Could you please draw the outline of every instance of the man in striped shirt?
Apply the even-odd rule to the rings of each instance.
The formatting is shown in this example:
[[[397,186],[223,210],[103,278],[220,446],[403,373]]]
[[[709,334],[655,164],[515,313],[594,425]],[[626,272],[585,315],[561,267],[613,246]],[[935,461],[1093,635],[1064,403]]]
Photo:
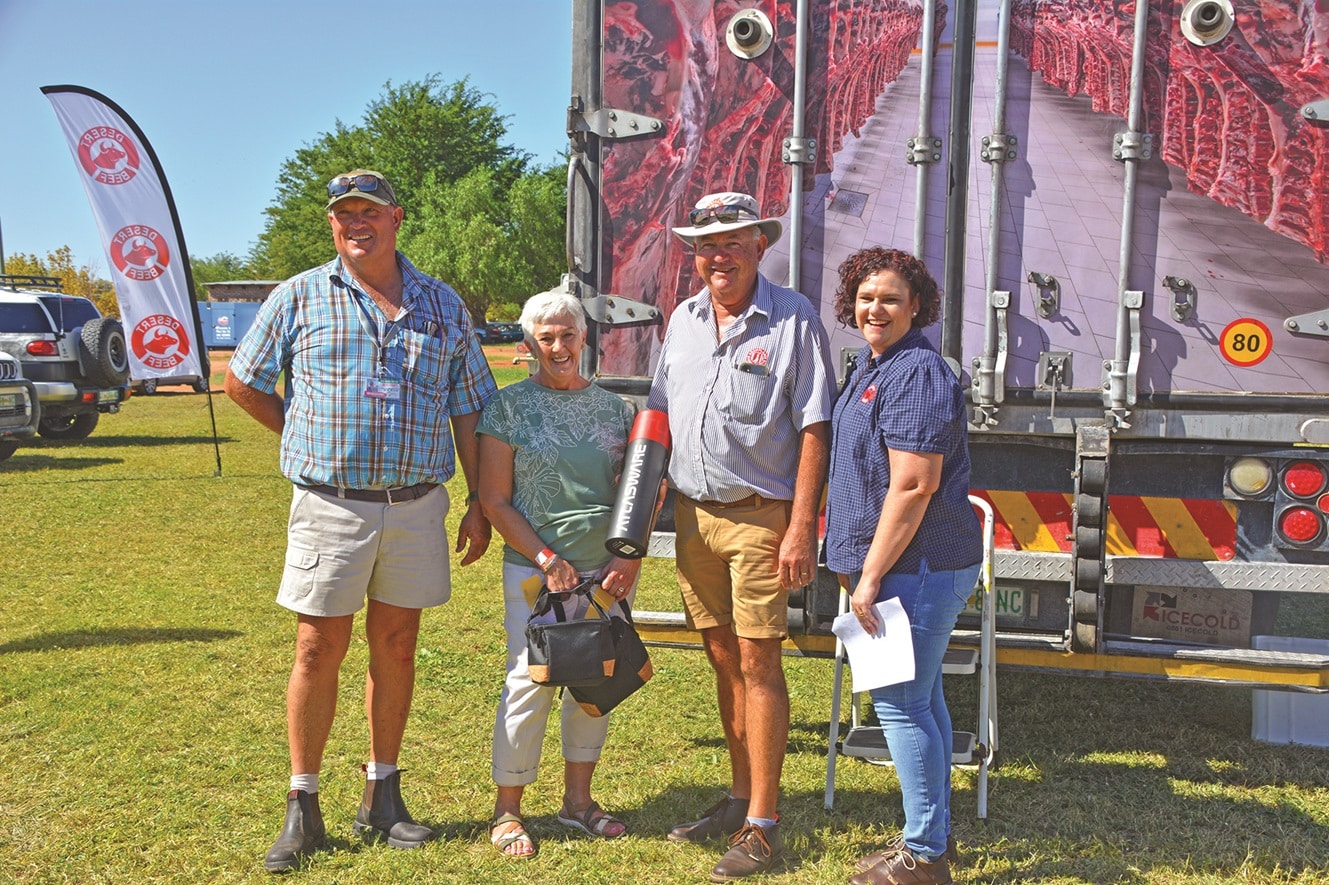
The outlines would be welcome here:
[[[470,490],[455,549],[464,567],[484,554],[492,532],[478,504],[476,427],[482,409],[496,389],[463,301],[448,285],[422,274],[395,248],[404,212],[386,178],[363,168],[331,179],[327,211],[338,258],[286,281],[268,297],[230,363],[224,389],[247,413],[281,436],[280,470],[294,483],[286,560],[277,602],[298,615],[296,653],[287,693],[287,723],[292,773],[283,830],[263,861],[270,872],[294,869],[326,840],[318,798],[319,769],[334,715],[340,665],[348,649],[355,613],[368,602],[365,625],[370,658],[366,686],[370,744],[365,789],[353,830],[398,848],[416,848],[435,836],[431,829],[415,823],[402,801],[397,763],[413,692],[415,651],[421,609],[445,603],[450,593],[449,559],[444,523],[450,505],[445,484],[459,460]],[[286,373],[287,397],[276,394],[278,377]]]
[[[675,509],[677,570],[688,624],[699,631],[716,676],[719,707],[729,751],[732,777],[730,793],[698,819],[673,828],[670,840],[696,842],[724,836],[730,847],[710,874],[713,882],[732,881],[767,869],[783,851],[777,815],[778,789],[789,725],[789,702],[781,662],[789,590],[812,582],[816,569],[816,517],[826,472],[834,374],[827,334],[811,303],[800,293],[773,284],[758,272],[759,259],[783,231],[777,219],[761,219],[755,198],[743,193],[722,193],[705,196],[689,215],[690,225],[673,231],[693,248],[696,268],[707,287],[678,307],[671,316],[647,405],[668,413],[673,446],[668,476],[678,493]]]

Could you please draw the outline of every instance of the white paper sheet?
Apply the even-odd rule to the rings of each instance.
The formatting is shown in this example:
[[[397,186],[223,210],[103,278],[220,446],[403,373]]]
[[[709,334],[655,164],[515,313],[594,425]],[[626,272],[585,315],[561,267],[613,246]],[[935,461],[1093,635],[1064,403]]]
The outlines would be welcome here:
[[[868,634],[852,611],[837,616],[832,625],[833,632],[843,642],[852,670],[852,691],[859,692],[908,681],[914,678],[915,671],[911,632],[908,617],[898,599],[892,598],[876,604],[874,609],[881,628],[877,634]]]

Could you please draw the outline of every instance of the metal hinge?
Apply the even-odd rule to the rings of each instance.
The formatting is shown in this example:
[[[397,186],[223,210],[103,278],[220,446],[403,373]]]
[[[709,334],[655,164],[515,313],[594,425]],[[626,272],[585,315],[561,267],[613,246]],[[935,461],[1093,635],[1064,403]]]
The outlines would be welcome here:
[[[578,132],[590,132],[604,139],[623,139],[659,133],[663,128],[663,121],[654,117],[617,109],[604,108],[581,112],[579,100],[575,100],[569,111],[568,130],[570,134]]]
[[[1329,309],[1286,318],[1283,324],[1285,329],[1293,334],[1320,337],[1329,337]]]
[[[651,323],[660,322],[664,314],[655,306],[618,295],[608,294],[581,300],[587,315],[592,321],[604,325],[618,325]]]

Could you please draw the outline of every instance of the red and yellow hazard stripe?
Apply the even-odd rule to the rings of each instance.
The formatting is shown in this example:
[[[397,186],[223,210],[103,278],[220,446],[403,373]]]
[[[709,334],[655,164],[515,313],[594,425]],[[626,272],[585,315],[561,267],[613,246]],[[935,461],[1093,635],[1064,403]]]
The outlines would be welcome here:
[[[1236,553],[1236,505],[1228,501],[1112,495],[1109,500],[1106,552],[1110,555],[1123,555],[1200,560],[1231,560]],[[975,490],[971,493],[990,502],[995,514],[995,545],[997,549],[1043,552],[1070,552],[1072,548],[1072,495],[1060,493]]]

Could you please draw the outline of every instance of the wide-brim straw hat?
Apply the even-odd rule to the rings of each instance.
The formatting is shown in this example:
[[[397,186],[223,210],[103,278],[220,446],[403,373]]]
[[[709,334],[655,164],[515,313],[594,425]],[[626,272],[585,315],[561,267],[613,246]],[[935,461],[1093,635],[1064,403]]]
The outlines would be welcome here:
[[[673,232],[690,245],[699,237],[726,232],[752,226],[758,226],[766,237],[768,247],[780,239],[783,229],[780,220],[773,218],[762,218],[755,198],[750,195],[736,192],[720,192],[707,195],[701,198],[689,215],[690,226],[672,228]]]

